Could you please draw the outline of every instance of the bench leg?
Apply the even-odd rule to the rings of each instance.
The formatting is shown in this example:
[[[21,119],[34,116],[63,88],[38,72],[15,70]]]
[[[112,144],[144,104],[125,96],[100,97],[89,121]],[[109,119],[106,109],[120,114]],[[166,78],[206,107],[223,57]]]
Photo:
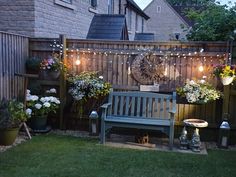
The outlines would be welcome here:
[[[174,128],[172,127],[170,127],[169,134],[169,146],[172,151],[173,146],[174,136]]]
[[[105,133],[106,135],[105,130],[105,123],[102,119],[101,124],[101,129],[100,142],[101,144],[105,144]]]

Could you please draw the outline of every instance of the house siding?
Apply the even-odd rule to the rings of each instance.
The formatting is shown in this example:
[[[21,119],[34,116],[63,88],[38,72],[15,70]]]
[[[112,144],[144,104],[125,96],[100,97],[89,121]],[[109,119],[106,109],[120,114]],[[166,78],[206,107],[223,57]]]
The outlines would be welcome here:
[[[151,18],[147,21],[146,26],[146,30],[149,32],[154,33],[156,42],[157,41],[167,41],[176,40],[175,35],[175,33],[180,33],[179,39],[182,40],[186,40],[186,34],[181,27],[181,23],[182,24],[187,27],[187,25],[184,21],[172,8],[165,0],[153,0],[144,10],[144,12]],[[159,13],[157,13],[157,6],[160,6],[161,9]]]
[[[4,31],[13,33],[22,34],[20,35],[34,36],[35,15],[34,1],[30,0],[0,0],[0,31]]]
[[[10,1],[4,0],[5,1],[0,0],[0,6],[1,10],[0,14],[0,18],[1,24],[3,20],[0,30],[14,32],[31,36],[32,37],[47,37],[51,38],[58,37],[59,34],[65,34],[69,38],[86,38],[87,33],[92,19],[95,13],[103,14],[108,12],[107,0],[98,0],[96,10],[91,8],[90,0],[72,0],[72,5],[68,4],[68,6],[62,4],[60,0],[19,0],[15,1],[11,0]],[[6,21],[7,17],[14,19],[16,18],[18,20],[7,20]],[[15,9],[16,13],[12,15],[14,11],[11,9]],[[2,8],[3,6],[5,9],[2,13]]]

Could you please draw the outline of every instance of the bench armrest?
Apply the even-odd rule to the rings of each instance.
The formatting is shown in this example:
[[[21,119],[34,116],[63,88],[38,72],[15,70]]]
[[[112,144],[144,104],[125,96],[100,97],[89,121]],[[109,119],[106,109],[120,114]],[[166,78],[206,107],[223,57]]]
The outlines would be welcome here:
[[[111,106],[111,103],[106,103],[102,105],[101,108],[106,109],[110,106]]]
[[[176,109],[172,109],[172,110],[168,112],[171,114],[175,114],[176,113]]]
[[[173,120],[174,120],[174,116],[176,112],[176,109],[171,109],[173,110],[169,111],[170,115],[170,119]]]

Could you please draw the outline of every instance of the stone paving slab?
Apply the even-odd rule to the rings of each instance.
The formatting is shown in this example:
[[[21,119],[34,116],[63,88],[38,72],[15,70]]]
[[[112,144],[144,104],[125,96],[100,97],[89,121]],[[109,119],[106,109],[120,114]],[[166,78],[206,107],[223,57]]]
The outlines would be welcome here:
[[[126,148],[144,150],[153,150],[169,152],[178,152],[183,153],[196,154],[207,155],[207,149],[205,144],[203,141],[202,143],[200,152],[194,152],[191,150],[190,149],[186,150],[181,150],[179,147],[179,143],[177,139],[174,140],[174,146],[172,150],[169,149],[168,140],[167,138],[162,138],[150,137],[150,143],[146,144],[139,144],[134,142],[135,138],[134,136],[130,136],[122,135],[111,134],[110,138],[108,138],[105,145],[107,146],[121,148]]]

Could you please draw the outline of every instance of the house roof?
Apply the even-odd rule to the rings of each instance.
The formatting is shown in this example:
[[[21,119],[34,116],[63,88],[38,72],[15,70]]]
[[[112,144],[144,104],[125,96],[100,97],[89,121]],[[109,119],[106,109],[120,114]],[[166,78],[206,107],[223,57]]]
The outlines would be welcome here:
[[[128,40],[128,32],[126,24],[125,15],[121,15],[101,14],[96,14],[93,18],[87,35],[87,39],[101,39],[120,40]]]
[[[192,21],[187,17],[185,12],[186,10],[186,5],[184,9],[183,7],[181,8],[177,6],[173,5],[172,5],[167,1],[165,1],[165,2],[176,15],[180,17],[181,20],[182,18],[182,20],[186,25],[191,26],[193,25],[193,21]],[[152,3],[155,3],[153,2],[157,0],[153,0],[144,8],[144,12],[150,5],[151,7]]]
[[[171,5],[171,6],[181,17],[189,26],[193,26],[194,23],[192,19],[191,21],[191,19],[187,17],[186,12],[187,10],[192,9],[198,9],[202,7],[198,6],[193,6],[177,5]]]
[[[144,11],[132,0],[127,0],[127,6],[132,9],[137,13],[143,17],[147,20],[150,18],[145,12],[144,14]]]
[[[154,41],[154,33],[135,33],[135,35],[134,40],[145,41]]]

